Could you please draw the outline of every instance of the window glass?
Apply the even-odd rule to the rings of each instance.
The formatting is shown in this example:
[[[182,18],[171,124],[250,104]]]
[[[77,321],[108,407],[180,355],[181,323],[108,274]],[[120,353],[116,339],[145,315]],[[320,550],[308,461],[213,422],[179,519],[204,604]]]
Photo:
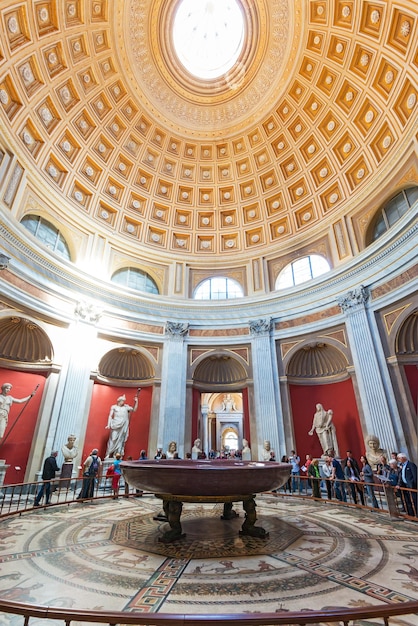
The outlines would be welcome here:
[[[405,190],[405,192],[408,202],[408,203],[411,208],[414,204],[414,203],[418,201],[418,187],[412,187],[414,188],[409,188]]]
[[[64,238],[58,229],[52,224],[39,216],[32,215],[28,215],[21,220],[21,224],[33,235],[46,246],[67,260],[71,260],[68,246]]]
[[[319,255],[310,255],[292,262],[284,268],[277,278],[275,288],[277,290],[293,286],[307,281],[329,271],[330,270],[330,266],[327,260],[323,257]]]
[[[198,78],[205,80],[210,80],[220,77],[230,70],[237,60],[243,47],[245,34],[244,17],[240,3],[236,0],[181,0],[178,5],[174,19],[173,30],[173,37],[174,47],[180,61],[189,72]]]
[[[205,299],[212,300],[231,299],[243,297],[243,290],[241,286],[238,282],[232,279],[224,277],[212,277],[202,282],[196,289],[194,295],[194,299]]]
[[[117,271],[112,277],[112,282],[135,290],[148,293],[159,294],[158,286],[149,274],[136,268],[124,268]]]
[[[406,189],[397,194],[388,201],[380,210],[373,228],[372,238],[371,241],[374,241],[382,235],[401,218],[418,199],[418,187],[414,185],[414,187]]]

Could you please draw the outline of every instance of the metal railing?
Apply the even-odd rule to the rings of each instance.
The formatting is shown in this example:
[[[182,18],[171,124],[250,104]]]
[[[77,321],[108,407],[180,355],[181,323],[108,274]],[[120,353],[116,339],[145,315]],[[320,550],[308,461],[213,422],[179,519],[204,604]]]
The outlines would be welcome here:
[[[248,614],[169,614],[161,613],[141,615],[127,612],[98,612],[27,604],[10,601],[3,601],[0,596],[0,613],[19,615],[23,616],[23,626],[30,626],[32,620],[51,620],[62,621],[63,626],[70,626],[73,622],[104,624],[108,626],[198,626],[227,625],[261,626],[278,625],[301,626],[320,623],[348,625],[360,619],[382,618],[382,624],[389,626],[391,616],[410,616],[418,614],[418,601],[387,605],[372,606],[359,609],[344,609],[329,611],[303,611]],[[374,484],[373,489],[376,502],[374,502],[371,492],[364,494],[364,505],[355,504],[354,499],[360,492],[353,492],[351,481],[341,481],[346,494],[346,502],[337,498],[341,494],[342,484],[337,490],[334,482],[321,481],[321,502],[376,510],[373,504],[378,503],[379,511],[397,517],[401,517],[418,522],[415,507],[411,516],[409,507],[416,502],[416,491],[400,489],[380,484]],[[0,518],[33,511],[35,498],[42,482],[3,485],[0,491]],[[50,506],[67,505],[80,501],[78,497],[81,492],[83,477],[67,479],[58,479],[51,481]],[[292,488],[291,482],[271,494],[276,497],[312,498],[311,481],[306,477],[298,477]],[[87,500],[111,499],[113,493],[109,481],[102,477],[95,479],[93,497]],[[121,497],[132,497],[136,495],[135,490],[121,488]],[[356,490],[367,491],[367,483],[356,483]]]
[[[158,613],[136,614],[124,612],[105,612],[87,611],[26,604],[10,601],[4,601],[0,600],[0,612],[24,616],[24,626],[30,626],[30,619],[61,620],[64,626],[71,626],[72,621],[101,624],[112,626],[208,626],[228,624],[230,626],[270,626],[277,625],[298,626],[317,625],[326,622],[327,626],[333,624],[346,626],[361,619],[367,620],[377,618],[382,618],[385,625],[390,625],[390,617],[410,616],[418,614],[418,601],[390,605],[322,611],[317,610],[305,611],[247,614],[180,614]]]

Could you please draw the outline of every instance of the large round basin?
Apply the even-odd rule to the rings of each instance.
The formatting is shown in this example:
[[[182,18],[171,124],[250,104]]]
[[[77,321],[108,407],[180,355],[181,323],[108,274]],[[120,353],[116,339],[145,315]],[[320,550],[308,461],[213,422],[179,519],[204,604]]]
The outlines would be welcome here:
[[[287,463],[242,461],[234,460],[167,460],[163,459],[146,461],[124,461],[121,465],[124,477],[129,484],[137,488],[157,494],[169,494],[173,496],[202,497],[216,497],[240,495],[244,496],[272,490],[280,487],[289,479],[291,466]]]

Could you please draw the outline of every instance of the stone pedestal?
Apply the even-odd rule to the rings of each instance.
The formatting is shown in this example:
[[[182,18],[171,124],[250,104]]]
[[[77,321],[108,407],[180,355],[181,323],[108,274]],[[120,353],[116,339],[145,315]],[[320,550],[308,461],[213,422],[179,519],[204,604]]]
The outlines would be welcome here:
[[[71,462],[65,462],[62,466],[60,477],[62,479],[70,479],[72,478],[73,468],[73,463]],[[66,489],[68,488],[70,484],[70,480],[61,480],[60,483],[60,488],[62,489]]]

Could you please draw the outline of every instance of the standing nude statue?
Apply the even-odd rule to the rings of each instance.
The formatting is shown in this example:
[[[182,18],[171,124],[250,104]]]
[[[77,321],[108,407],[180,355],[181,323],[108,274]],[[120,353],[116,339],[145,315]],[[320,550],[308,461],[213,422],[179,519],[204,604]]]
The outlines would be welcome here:
[[[126,399],[125,395],[119,397],[116,404],[112,405],[110,411],[108,418],[108,423],[106,428],[111,430],[107,446],[106,457],[114,457],[118,453],[123,457],[125,444],[129,434],[129,426],[131,414],[137,410],[138,404],[138,397],[140,390],[139,388],[137,394],[134,399],[134,405],[132,406],[126,404]]]
[[[322,404],[318,403],[316,406],[316,411],[313,418],[312,429],[307,433],[312,436],[316,432],[324,454],[332,450],[334,451],[335,455],[338,455],[338,451],[337,444],[335,427],[333,423],[333,411],[330,409],[325,411]]]
[[[11,407],[13,403],[20,404],[27,402],[34,394],[34,392],[24,398],[20,399],[15,398],[9,395],[12,388],[12,383],[5,383],[1,385],[0,404],[0,440],[4,437],[5,431],[8,423],[8,419],[9,413]]]

